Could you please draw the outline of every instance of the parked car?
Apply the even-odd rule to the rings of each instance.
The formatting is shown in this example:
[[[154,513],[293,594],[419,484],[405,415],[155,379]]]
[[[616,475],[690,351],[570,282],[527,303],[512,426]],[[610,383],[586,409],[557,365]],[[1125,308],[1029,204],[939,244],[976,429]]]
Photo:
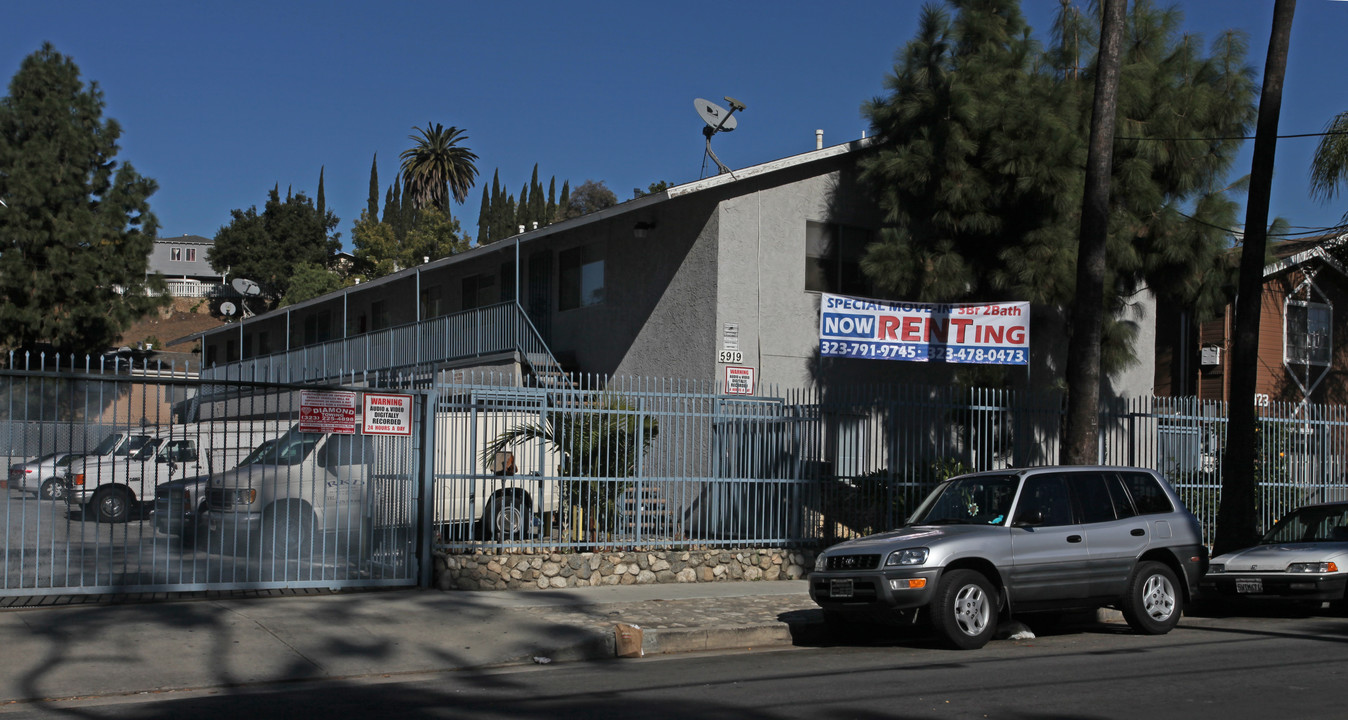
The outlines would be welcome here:
[[[1342,608],[1348,605],[1344,595],[1348,582],[1348,501],[1300,507],[1286,514],[1252,547],[1214,557],[1202,582],[1203,592],[1217,598],[1259,600],[1332,601]]]
[[[198,475],[163,483],[156,488],[152,516],[154,527],[158,533],[180,537],[185,546],[193,546],[205,533],[204,513],[206,509],[205,490],[209,475]]]
[[[36,494],[42,499],[64,499],[66,490],[66,472],[71,461],[80,456],[74,453],[63,452],[47,454],[26,462],[12,464],[9,469],[8,478],[9,487]]]
[[[1154,471],[1123,467],[1046,467],[978,473],[956,477],[941,484],[921,503],[906,525],[896,530],[840,543],[819,554],[809,582],[810,594],[832,626],[843,626],[854,621],[905,618],[924,613],[937,634],[957,649],[982,647],[995,633],[999,618],[1029,613],[1117,606],[1135,632],[1165,634],[1178,623],[1186,602],[1194,596],[1208,560],[1198,523],[1168,484]]]

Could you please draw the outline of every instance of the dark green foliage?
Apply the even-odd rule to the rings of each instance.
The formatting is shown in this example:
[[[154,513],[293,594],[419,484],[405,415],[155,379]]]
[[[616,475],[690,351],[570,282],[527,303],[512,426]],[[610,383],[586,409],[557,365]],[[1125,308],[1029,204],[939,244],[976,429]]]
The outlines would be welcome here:
[[[410,212],[402,230],[390,223],[374,221],[364,212],[352,231],[356,274],[367,281],[426,262],[427,258],[434,260],[467,250],[470,244],[470,238],[462,234],[457,220],[434,208],[428,208]]]
[[[316,196],[316,212],[319,217],[324,217],[326,213],[324,183],[324,173],[325,167],[321,165],[320,174]]]
[[[606,187],[603,181],[597,181],[587,180],[579,186],[574,193],[567,194],[564,186],[564,195],[568,196],[565,205],[565,217],[569,219],[595,212],[617,205],[616,195]]]
[[[282,202],[277,189],[273,187],[261,214],[254,205],[246,210],[232,210],[230,224],[220,229],[208,257],[213,268],[219,272],[251,280],[260,284],[263,300],[272,308],[288,293],[292,275],[298,266],[305,263],[327,268],[340,246],[338,235],[332,233],[340,220],[330,211],[321,217],[312,201],[302,193],[290,195]]]
[[[367,213],[370,218],[379,218],[379,187],[377,167],[377,152],[372,158],[367,204]]]
[[[85,85],[73,60],[47,44],[24,60],[0,106],[0,198],[7,204],[0,211],[0,341],[10,349],[32,349],[47,343],[59,351],[82,354],[101,351],[114,343],[131,323],[166,303],[164,279],[146,274],[158,224],[147,201],[158,185],[116,158],[121,130],[115,120],[103,118],[104,98],[96,82]]]
[[[335,291],[347,286],[346,282],[336,273],[320,265],[305,262],[296,265],[292,274],[288,288],[280,302],[280,306],[291,305]]]
[[[888,93],[862,107],[878,137],[876,152],[863,163],[863,178],[884,213],[885,228],[865,256],[863,268],[884,294],[898,298],[931,301],[1020,299],[1067,310],[1075,295],[1076,251],[1094,74],[1093,69],[1098,18],[1089,21],[1067,3],[1054,26],[1053,46],[1046,51],[1033,39],[1015,0],[954,0],[924,9],[917,36],[903,48],[886,83]],[[1173,138],[1243,136],[1253,119],[1253,72],[1245,61],[1245,39],[1235,31],[1221,34],[1205,54],[1200,38],[1180,33],[1181,12],[1140,0],[1131,9],[1126,30],[1113,170],[1103,360],[1107,372],[1121,367],[1129,357],[1133,329],[1118,312],[1145,283],[1160,301],[1211,312],[1224,305],[1229,269],[1222,255],[1227,239],[1222,229],[1235,225],[1235,205],[1224,182],[1238,147],[1236,141],[1182,142]]]
[[[637,199],[648,195],[663,192],[669,188],[670,184],[666,181],[651,182],[645,191],[639,188],[633,188],[633,199]]]
[[[482,199],[477,226],[478,226],[477,244],[480,246],[490,242],[490,210],[489,193],[488,188],[483,186]]]
[[[569,181],[564,181],[563,185],[553,218],[554,222],[565,217],[564,213],[569,205],[570,197]]]

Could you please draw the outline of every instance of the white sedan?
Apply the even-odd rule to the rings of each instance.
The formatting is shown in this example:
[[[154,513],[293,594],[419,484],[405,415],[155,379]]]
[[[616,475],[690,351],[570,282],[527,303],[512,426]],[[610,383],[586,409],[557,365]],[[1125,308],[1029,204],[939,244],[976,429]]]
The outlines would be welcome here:
[[[67,469],[71,461],[80,455],[65,452],[48,454],[23,463],[17,463],[10,466],[8,476],[9,487],[37,494],[43,499],[63,499],[66,494],[66,481]]]
[[[1255,546],[1212,558],[1201,586],[1204,593],[1219,597],[1278,600],[1325,601],[1345,605],[1345,589],[1348,584],[1348,502],[1303,506],[1285,515]]]

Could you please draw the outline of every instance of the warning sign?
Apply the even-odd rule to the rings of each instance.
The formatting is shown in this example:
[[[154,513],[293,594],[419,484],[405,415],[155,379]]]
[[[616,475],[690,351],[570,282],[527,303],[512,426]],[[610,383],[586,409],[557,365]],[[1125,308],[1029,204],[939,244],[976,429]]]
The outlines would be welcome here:
[[[301,432],[316,433],[355,434],[356,428],[356,393],[351,391],[330,391],[302,390],[299,428]]]
[[[382,394],[366,393],[364,397],[363,418],[363,433],[368,434],[411,436],[412,432],[412,395],[398,394]]]
[[[755,392],[755,368],[742,366],[727,366],[725,370],[724,394],[751,395]]]

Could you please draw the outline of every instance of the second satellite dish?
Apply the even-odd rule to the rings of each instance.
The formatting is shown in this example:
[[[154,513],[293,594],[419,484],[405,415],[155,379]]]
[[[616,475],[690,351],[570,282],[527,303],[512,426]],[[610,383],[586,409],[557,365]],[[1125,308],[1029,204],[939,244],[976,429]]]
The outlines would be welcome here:
[[[232,302],[226,301],[220,304],[220,313],[226,316],[233,316],[236,311],[236,307]]]
[[[737,126],[737,119],[732,115],[733,111],[728,111],[717,103],[701,98],[696,98],[694,102],[695,108],[706,124],[716,131],[733,131]]]

